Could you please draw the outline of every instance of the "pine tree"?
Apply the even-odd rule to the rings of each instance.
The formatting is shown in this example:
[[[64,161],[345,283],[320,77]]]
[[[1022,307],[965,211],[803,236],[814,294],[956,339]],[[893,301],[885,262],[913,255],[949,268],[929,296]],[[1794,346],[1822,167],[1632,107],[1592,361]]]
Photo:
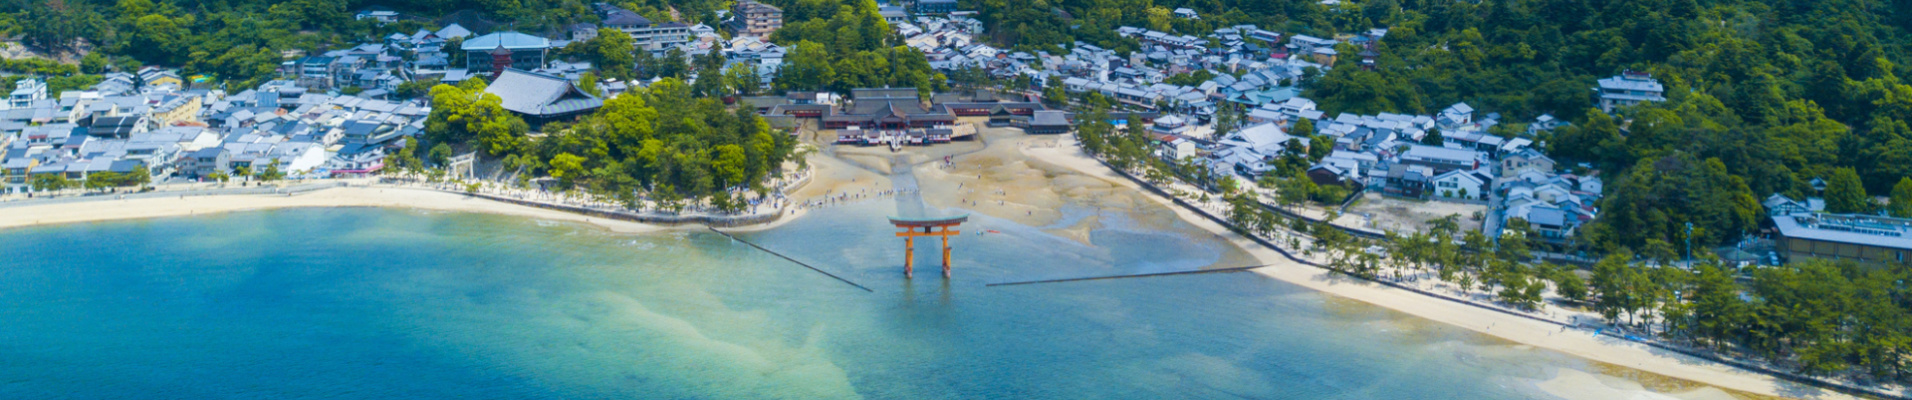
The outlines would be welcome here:
[[[1870,210],[1869,197],[1864,188],[1857,173],[1851,168],[1839,168],[1835,172],[1826,189],[1825,198],[1827,211],[1834,213],[1864,213]]]
[[[1888,208],[1890,215],[1902,218],[1912,218],[1912,177],[1907,177],[1900,180],[1893,188],[1890,194]]]

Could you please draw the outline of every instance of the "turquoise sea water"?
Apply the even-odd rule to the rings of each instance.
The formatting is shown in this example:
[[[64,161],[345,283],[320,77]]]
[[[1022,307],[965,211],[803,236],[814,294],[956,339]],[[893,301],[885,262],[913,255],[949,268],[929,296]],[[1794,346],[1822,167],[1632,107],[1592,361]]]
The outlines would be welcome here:
[[[917,280],[900,276],[901,243],[882,219],[893,207],[873,204],[820,210],[779,229],[739,236],[869,286],[866,292],[703,230],[621,236],[582,226],[502,216],[356,208],[265,211],[213,216],[25,228],[0,233],[0,398],[629,398],[662,399],[853,398],[892,399],[983,398],[1347,398],[1485,399],[1538,397],[1531,384],[1554,368],[1587,368],[1582,361],[1552,352],[1531,350],[1244,272],[990,288],[985,283],[1211,267],[1225,244],[1215,239],[1115,227],[1093,232],[1093,247],[982,216],[962,229],[1005,233],[957,238],[955,279],[937,277],[936,251],[919,248]]]

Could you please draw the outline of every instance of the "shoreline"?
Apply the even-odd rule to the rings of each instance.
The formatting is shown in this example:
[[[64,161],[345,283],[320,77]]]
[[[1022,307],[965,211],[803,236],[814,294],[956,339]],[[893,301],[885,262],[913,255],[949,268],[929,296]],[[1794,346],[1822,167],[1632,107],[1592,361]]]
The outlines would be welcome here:
[[[1045,147],[1024,146],[1024,139],[999,144],[1016,148],[1007,152],[1031,161],[1052,165],[1138,193],[1128,197],[1143,197],[1172,211],[1181,220],[1232,245],[1266,267],[1253,270],[1258,274],[1314,290],[1522,344],[1551,350],[1586,360],[1757,395],[1809,398],[1855,398],[1845,394],[1723,364],[1540,321],[1484,309],[1424,294],[1345,276],[1296,261],[1168,199],[1150,191],[1085,154],[1066,136]],[[20,206],[0,207],[0,230],[62,224],[176,217],[293,208],[340,207],[373,207],[480,213],[589,224],[614,233],[645,233],[704,226],[700,223],[668,226],[595,217],[552,209],[521,205],[432,189],[383,186],[351,186],[315,190],[294,195],[234,194],[94,200]],[[887,178],[853,166],[835,164],[846,162],[825,156],[815,172],[817,181],[791,192],[792,201],[860,189],[889,187]],[[792,211],[768,223],[720,229],[724,232],[741,233],[774,229],[807,215],[807,207],[791,207]],[[1018,223],[1051,220],[1060,216],[1013,217]],[[948,172],[929,170],[930,177],[924,181],[942,181]],[[1045,201],[1063,200],[1043,195]]]
[[[644,233],[668,230],[673,227],[594,217],[548,209],[506,203],[477,197],[419,188],[353,186],[322,189],[296,195],[230,194],[95,200],[19,206],[0,208],[0,230],[51,225],[177,217],[292,208],[353,207],[374,207],[480,213],[582,223],[617,233]]]
[[[1644,344],[1597,336],[1589,332],[1565,329],[1555,324],[1493,311],[1337,274],[1328,270],[1303,264],[1236,233],[1224,226],[1158,195],[1149,193],[1146,197],[1172,210],[1182,220],[1215,235],[1268,265],[1254,270],[1258,274],[1321,292],[1371,304],[1410,315],[1522,344],[1552,350],[1587,360],[1758,395],[1809,398],[1856,398],[1843,393],[1784,380],[1780,378],[1650,347]],[[1053,147],[1025,148],[1021,151],[1032,159],[1057,165],[1142,192],[1150,192],[1085,154],[1065,139]]]

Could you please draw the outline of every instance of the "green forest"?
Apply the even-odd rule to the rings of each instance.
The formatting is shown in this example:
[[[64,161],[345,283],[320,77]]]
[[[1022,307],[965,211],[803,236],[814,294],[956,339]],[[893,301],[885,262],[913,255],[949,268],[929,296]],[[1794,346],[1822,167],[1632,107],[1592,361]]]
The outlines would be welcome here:
[[[542,126],[543,137],[532,139],[527,123],[502,108],[500,98],[486,92],[483,80],[471,80],[456,86],[441,84],[430,91],[435,106],[427,122],[425,140],[432,148],[414,144],[394,156],[393,166],[402,169],[419,169],[429,163],[441,166],[453,146],[468,147],[498,161],[524,185],[533,176],[555,177],[559,190],[576,190],[614,198],[633,208],[640,208],[640,192],[663,208],[674,210],[709,199],[709,204],[724,210],[736,210],[745,206],[739,193],[748,189],[765,196],[765,178],[782,173],[782,164],[794,157],[795,137],[773,131],[765,120],[747,108],[732,110],[715,98],[696,95],[690,86],[671,77],[608,100],[600,110],[570,123],[552,123]]]

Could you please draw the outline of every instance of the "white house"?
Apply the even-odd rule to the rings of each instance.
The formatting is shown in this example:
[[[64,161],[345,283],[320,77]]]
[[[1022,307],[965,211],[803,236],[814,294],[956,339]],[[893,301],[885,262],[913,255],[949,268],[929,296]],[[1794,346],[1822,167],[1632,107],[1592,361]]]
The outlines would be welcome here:
[[[1627,71],[1618,76],[1602,79],[1598,81],[1600,101],[1600,108],[1605,112],[1612,113],[1616,108],[1634,105],[1645,102],[1664,102],[1664,86],[1647,73]]]
[[[1438,199],[1452,199],[1483,200],[1488,198],[1489,192],[1487,185],[1493,179],[1485,170],[1461,170],[1457,169],[1437,175],[1433,179],[1433,190],[1432,197]]]
[[[329,157],[324,148],[319,143],[303,142],[287,142],[274,147],[271,152],[271,158],[277,160],[281,171],[289,175],[311,172],[315,168],[321,166]]]

